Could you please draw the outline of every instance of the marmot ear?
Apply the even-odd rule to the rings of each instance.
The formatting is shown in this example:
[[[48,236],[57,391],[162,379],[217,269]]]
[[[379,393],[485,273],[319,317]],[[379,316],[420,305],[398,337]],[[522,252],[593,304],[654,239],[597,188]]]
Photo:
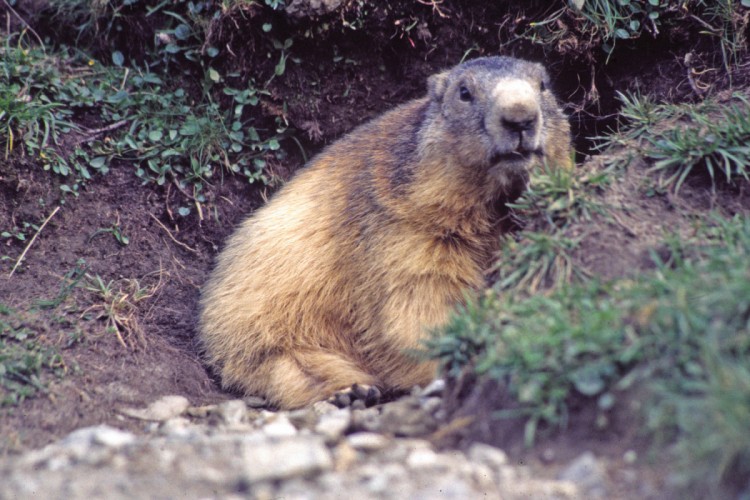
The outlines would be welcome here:
[[[442,98],[447,86],[448,78],[449,71],[443,71],[443,72],[432,75],[428,78],[428,94],[430,98],[437,101],[442,100]]]

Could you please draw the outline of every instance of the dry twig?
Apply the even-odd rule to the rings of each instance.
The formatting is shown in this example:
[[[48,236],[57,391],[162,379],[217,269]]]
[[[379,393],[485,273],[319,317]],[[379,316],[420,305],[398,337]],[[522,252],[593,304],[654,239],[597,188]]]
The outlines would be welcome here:
[[[185,244],[186,243],[181,242],[175,238],[170,230],[156,217],[152,214],[149,214],[152,219],[167,233],[171,240],[183,248],[193,253],[198,254],[197,250],[194,249]]]
[[[59,211],[60,207],[61,206],[57,206],[48,217],[47,217],[26,246],[13,267],[9,274],[8,279],[12,277],[14,273],[25,257],[28,251],[33,244],[37,238],[39,234],[44,228],[52,217]]]

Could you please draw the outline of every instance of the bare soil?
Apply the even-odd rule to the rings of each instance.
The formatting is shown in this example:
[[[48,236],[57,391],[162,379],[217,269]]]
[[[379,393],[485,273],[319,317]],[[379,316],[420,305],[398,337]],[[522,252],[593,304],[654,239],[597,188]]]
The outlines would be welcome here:
[[[225,238],[272,191],[228,174],[207,189],[210,196],[201,216],[195,210],[187,217],[177,217],[177,208],[189,201],[175,185],[144,185],[127,164],[113,164],[110,173],[83,186],[78,197],[69,196],[39,234],[12,278],[10,271],[30,240],[5,239],[0,254],[11,258],[0,261],[0,300],[25,313],[24,319],[42,334],[42,341],[60,348],[68,372],[62,379],[52,380],[47,393],[0,411],[0,452],[13,452],[43,445],[77,428],[102,422],[137,430],[139,424],[121,417],[117,410],[125,406],[144,406],[164,394],[182,394],[196,406],[230,398],[200,361],[195,331],[200,289]],[[272,82],[272,101],[265,103],[269,115],[283,113],[281,102],[289,104],[285,117],[295,126],[308,156],[374,115],[422,93],[426,76],[460,60],[467,47],[478,47],[470,56],[504,53],[497,38],[498,24],[477,22],[477,18],[503,19],[497,8],[455,4],[445,20],[424,4],[406,11],[386,1],[379,28],[355,32],[338,29],[316,34],[308,44],[294,45],[293,53],[302,62],[289,65],[286,77]],[[677,199],[664,195],[648,197],[641,188],[642,169],[634,168],[608,196],[607,202],[624,206],[622,220],[596,219],[580,230],[597,237],[589,239],[579,258],[589,271],[608,277],[627,275],[649,266],[648,254],[666,230],[690,230],[692,220],[718,208],[729,214],[750,209],[748,188],[724,186],[714,193],[706,179],[691,180]],[[668,47],[636,53],[594,71],[589,62],[575,58],[547,60],[562,99],[568,103],[582,161],[590,151],[589,137],[604,132],[616,116],[615,92],[637,88],[668,100],[695,99],[686,83],[686,69]],[[492,388],[463,381],[453,387],[454,417],[473,415],[482,424],[456,433],[454,444],[479,438],[507,449],[520,461],[536,458],[550,446],[557,461],[591,449],[608,456],[620,456],[628,449],[647,450],[636,422],[618,421],[600,434],[592,433],[588,405],[581,403],[567,433],[555,435],[531,451],[521,449],[519,424],[499,424],[488,416],[503,395]],[[25,222],[40,225],[62,201],[58,177],[44,170],[32,159],[15,154],[0,160],[0,229],[19,227]],[[55,309],[37,308],[39,301],[57,298],[78,267],[109,282],[131,278],[156,289],[152,297],[140,303],[133,317],[142,330],[120,341],[97,316],[98,298],[81,287],[72,288]],[[229,14],[213,28],[214,43],[229,46],[235,57],[226,59],[227,70],[271,71],[257,27],[268,18]],[[279,178],[288,176],[303,164],[289,142],[290,159],[274,169]],[[426,22],[422,30],[410,34],[398,29],[397,20]],[[519,46],[511,54],[542,59],[538,48]],[[102,232],[116,226],[130,239],[127,245],[120,244],[111,232]],[[302,31],[307,25],[287,25],[283,29]],[[594,87],[600,99],[591,100]],[[350,21],[357,14],[347,10]]]

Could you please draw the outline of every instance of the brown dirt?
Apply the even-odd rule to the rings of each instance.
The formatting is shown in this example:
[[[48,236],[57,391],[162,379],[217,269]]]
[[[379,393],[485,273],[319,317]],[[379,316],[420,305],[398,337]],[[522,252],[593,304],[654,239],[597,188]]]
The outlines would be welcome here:
[[[35,329],[44,331],[43,341],[64,346],[77,327],[82,340],[62,350],[69,372],[62,380],[53,383],[48,396],[29,400],[16,409],[5,409],[0,424],[0,434],[9,436],[7,446],[37,446],[80,426],[117,419],[115,409],[125,404],[139,406],[167,393],[184,394],[196,403],[224,398],[198,359],[194,333],[199,288],[211,266],[213,256],[234,224],[256,204],[257,195],[241,180],[229,178],[213,192],[221,200],[201,222],[197,217],[175,220],[169,215],[176,212],[176,203],[186,203],[182,194],[172,187],[144,189],[129,167],[115,166],[109,174],[84,187],[77,198],[69,197],[32,244],[22,264],[9,279],[10,270],[30,238],[23,242],[7,240],[1,253],[13,258],[0,262],[0,295],[6,305],[24,311],[42,300],[54,299],[80,259],[89,276],[99,275],[105,282],[133,278],[145,286],[156,286],[154,296],[140,303],[134,316],[144,334],[141,341],[133,333],[123,346],[101,320],[96,320],[102,302],[78,286],[56,309],[36,311],[29,320]],[[31,163],[14,159],[0,164],[0,227],[7,228],[30,222],[38,225],[50,214],[58,196],[58,180]],[[130,243],[121,245],[110,232],[100,232],[117,224]]]
[[[199,292],[218,250],[234,226],[262,200],[258,188],[230,175],[207,190],[211,195],[200,220],[195,210],[186,218],[177,217],[177,207],[189,201],[175,186],[143,186],[128,165],[122,164],[82,188],[77,198],[69,196],[35,241],[13,278],[7,275],[29,241],[2,240],[0,267],[0,296],[5,304],[25,311],[42,299],[54,299],[81,258],[89,274],[102,276],[103,280],[138,279],[144,284],[159,284],[154,296],[141,303],[134,314],[143,332],[143,341],[131,337],[132,345],[123,346],[101,320],[79,318],[91,316],[98,299],[78,287],[54,310],[38,310],[30,321],[46,343],[60,346],[69,372],[64,378],[52,381],[48,394],[27,400],[19,407],[0,410],[0,453],[40,446],[81,426],[107,422],[134,429],[141,425],[120,417],[116,410],[124,406],[143,406],[164,394],[183,394],[195,405],[228,398],[201,364],[194,336]],[[473,46],[472,56],[501,53],[543,59],[540,49],[526,45],[502,46],[498,33],[509,26],[502,6],[486,7],[469,2],[446,2],[445,19],[428,6],[416,4],[406,11],[396,2],[382,2],[382,17],[370,19],[378,27],[345,30],[331,18],[332,31],[318,32],[307,43],[297,41],[292,52],[301,62],[289,64],[285,77],[273,81],[271,101],[264,103],[268,115],[283,114],[280,103],[288,102],[287,117],[297,130],[309,154],[376,114],[423,92],[425,76],[458,61]],[[715,196],[701,182],[687,187],[680,200],[642,196],[636,173],[626,178],[607,202],[629,204],[622,221],[594,221],[584,230],[597,236],[597,243],[586,246],[580,260],[590,270],[612,277],[643,268],[660,232],[679,226],[689,230],[691,217],[699,217],[712,207],[731,206],[729,210],[749,210],[748,193],[725,189]],[[646,62],[639,51],[594,71],[592,65],[575,58],[547,59],[561,98],[569,103],[579,151],[589,152],[589,137],[602,133],[612,124],[616,112],[615,91],[638,87],[669,100],[689,98],[691,90],[686,84],[686,70],[668,46],[650,52]],[[59,179],[29,159],[16,154],[0,162],[0,229],[19,227],[25,222],[40,224],[60,201]],[[269,18],[230,14],[213,27],[214,45],[231,48],[224,70],[238,69],[245,75],[272,71],[258,27]],[[634,422],[619,422],[602,435],[583,431],[592,427],[583,404],[569,432],[551,438],[546,444],[561,461],[589,448],[607,456],[619,456],[630,446],[645,450]],[[504,401],[494,387],[465,385],[460,415],[476,415],[485,427],[462,437],[489,441],[509,449],[518,460],[531,460],[545,448],[522,451],[518,424],[500,426],[485,414]],[[419,37],[403,32],[396,23],[424,22]],[[125,246],[104,230],[117,225],[130,240]],[[303,32],[321,19],[304,25],[279,24],[286,33]],[[276,172],[284,176],[299,167],[302,161],[292,158]],[[356,1],[344,17],[354,21]],[[591,98],[595,88],[600,100]]]

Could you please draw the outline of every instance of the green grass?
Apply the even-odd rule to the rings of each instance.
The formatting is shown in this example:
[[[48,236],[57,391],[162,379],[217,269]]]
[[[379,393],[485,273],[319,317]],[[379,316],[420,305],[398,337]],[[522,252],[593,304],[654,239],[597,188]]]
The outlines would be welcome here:
[[[78,48],[33,46],[23,34],[11,34],[0,48],[0,146],[6,160],[12,154],[27,155],[38,160],[42,167],[63,177],[62,191],[76,195],[80,187],[97,175],[107,174],[113,162],[128,163],[143,181],[159,184],[173,183],[187,198],[178,213],[183,216],[190,214],[190,204],[199,205],[205,201],[203,189],[208,183],[220,181],[223,175],[239,175],[251,182],[268,183],[267,162],[285,158],[280,142],[291,133],[282,116],[270,117],[259,104],[270,97],[263,84],[237,74],[222,74],[214,66],[220,51],[213,47],[202,47],[207,13],[200,7],[182,1],[178,7],[188,9],[190,15],[186,17],[161,5],[154,8],[159,12],[170,44],[160,45],[145,54],[146,61],[127,60],[122,52],[113,49],[102,62]],[[99,11],[76,1],[59,1],[52,4],[58,15],[79,26],[88,41],[95,34],[105,38],[127,24],[120,8]],[[292,41],[288,40],[279,47],[279,64],[286,63]],[[104,14],[113,16],[104,32],[99,32]],[[276,77],[283,76],[284,68],[277,67]],[[176,72],[185,78],[174,78]]]
[[[713,188],[719,180],[729,183],[750,180],[750,103],[745,95],[736,92],[728,102],[708,99],[698,104],[657,104],[647,97],[630,95],[619,95],[623,105],[621,115],[623,124],[618,134],[608,140],[608,144],[634,141],[641,145],[645,156],[653,163],[649,171],[656,176],[657,187],[661,189],[669,188],[677,192],[692,173],[700,171],[708,173]]]
[[[525,294],[555,287],[565,283],[586,279],[588,272],[576,264],[573,255],[581,241],[582,237],[568,235],[568,229],[574,224],[591,220],[595,214],[606,214],[606,210],[597,195],[611,182],[613,173],[608,170],[597,172],[582,168],[566,169],[544,165],[532,172],[528,190],[514,203],[509,205],[514,211],[514,216],[525,222],[525,230],[515,235],[506,237],[500,253],[492,270],[495,275],[495,290],[513,290]]]
[[[700,478],[710,485],[717,485],[731,473],[750,474],[750,435],[746,433],[750,403],[750,252],[750,218],[736,217],[730,220],[713,219],[691,245],[673,240],[671,262],[658,262],[657,270],[633,280],[621,280],[606,284],[595,282],[560,286],[546,295],[523,296],[518,294],[489,292],[457,312],[442,333],[431,340],[428,348],[452,376],[467,368],[507,384],[509,391],[523,406],[514,413],[528,416],[526,435],[528,443],[534,439],[539,424],[565,427],[568,417],[568,403],[574,396],[588,398],[605,414],[634,387],[646,387],[653,396],[642,417],[653,434],[675,438],[691,476]]]
[[[671,32],[691,32],[698,28],[701,35],[717,43],[723,59],[724,69],[729,70],[737,65],[746,50],[746,30],[748,21],[745,12],[750,4],[749,0],[691,0],[680,2],[661,0],[589,0],[581,1],[571,0],[567,5],[556,8],[543,3],[541,8],[534,3],[528,14],[533,20],[519,37],[544,46],[546,50],[556,50],[565,55],[594,59],[596,54],[590,49],[600,49],[608,58],[620,45],[633,48],[632,42],[645,37],[657,39]]]
[[[118,280],[106,281],[99,276],[86,274],[82,286],[90,295],[92,304],[83,311],[80,317],[88,319],[97,320],[105,323],[105,333],[114,335],[122,347],[129,349],[143,348],[149,343],[146,334],[141,326],[140,318],[144,313],[141,306],[156,294],[162,283],[162,275],[158,273],[153,273],[141,279],[122,278]],[[153,284],[145,284],[145,281],[155,281]]]
[[[46,391],[48,377],[62,376],[65,370],[65,365],[57,349],[40,342],[36,331],[25,324],[24,320],[17,313],[0,303],[0,407],[17,405],[26,399]]]

